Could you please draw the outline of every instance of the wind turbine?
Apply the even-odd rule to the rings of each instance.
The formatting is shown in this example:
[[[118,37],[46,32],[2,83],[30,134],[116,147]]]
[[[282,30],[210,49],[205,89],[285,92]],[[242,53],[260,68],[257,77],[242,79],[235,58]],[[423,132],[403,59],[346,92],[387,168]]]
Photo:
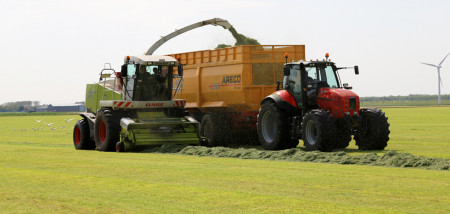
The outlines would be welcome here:
[[[420,62],[423,64],[428,65],[434,67],[438,68],[437,69],[438,75],[438,104],[441,104],[441,87],[442,83],[440,75],[440,70],[442,62],[443,63],[450,53],[448,54],[447,54],[445,58],[438,64],[440,65],[435,65],[427,63],[424,63]]]

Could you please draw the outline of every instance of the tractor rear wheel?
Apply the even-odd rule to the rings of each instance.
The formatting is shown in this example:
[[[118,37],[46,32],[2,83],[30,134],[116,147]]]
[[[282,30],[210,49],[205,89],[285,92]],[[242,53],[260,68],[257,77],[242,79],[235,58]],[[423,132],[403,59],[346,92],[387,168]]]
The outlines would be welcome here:
[[[203,146],[210,146],[208,147],[221,146],[227,144],[227,140],[229,140],[230,133],[229,132],[229,128],[226,123],[226,119],[215,114],[205,114],[202,118],[200,125],[200,134],[201,136],[206,138],[206,140],[203,144]]]
[[[116,144],[119,140],[120,134],[120,126],[119,119],[113,116],[112,111],[108,110],[103,110],[98,113],[96,117],[95,124],[94,133],[95,139],[95,143],[99,151],[114,151]]]
[[[333,150],[337,146],[335,145],[336,131],[335,121],[329,112],[325,110],[320,110],[316,109],[309,112],[305,115],[301,124],[302,132],[302,137],[306,150],[310,151],[319,150],[324,152],[328,152]]]
[[[259,140],[263,148],[267,150],[276,150],[285,149],[288,147],[292,147],[294,146],[288,143],[290,142],[288,128],[288,117],[286,113],[282,110],[277,107],[274,102],[267,102],[262,104],[262,106],[259,110],[259,113],[257,117],[257,131]]]
[[[91,140],[90,136],[89,125],[85,119],[80,119],[82,120],[78,120],[74,127],[73,135],[74,147],[78,150],[90,150],[95,149],[95,143]]]
[[[387,120],[388,119],[385,115],[385,113],[378,109],[368,108],[370,109],[360,109],[360,116],[362,117],[362,121],[359,122],[358,129],[354,137],[356,144],[360,150],[382,150],[386,147],[389,140],[389,136],[390,132],[389,127],[390,125]]]

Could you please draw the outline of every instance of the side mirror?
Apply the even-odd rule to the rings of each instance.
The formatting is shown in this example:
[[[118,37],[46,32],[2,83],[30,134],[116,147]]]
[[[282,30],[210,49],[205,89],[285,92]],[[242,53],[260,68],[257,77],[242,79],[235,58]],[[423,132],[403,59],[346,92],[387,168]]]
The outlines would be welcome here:
[[[276,91],[280,90],[280,87],[281,83],[282,82],[278,81],[276,83],[277,88],[276,86]]]
[[[128,71],[127,73],[128,69],[126,68],[128,68],[128,64],[125,64],[121,66],[121,74],[122,78],[125,77],[129,76],[127,75]]]
[[[359,67],[358,66],[354,66],[355,74],[358,75],[359,73]]]
[[[178,75],[181,77],[183,77],[183,65],[180,63],[179,63],[177,68],[178,70]]]
[[[290,76],[290,68],[287,66],[285,66],[284,69],[284,76]]]

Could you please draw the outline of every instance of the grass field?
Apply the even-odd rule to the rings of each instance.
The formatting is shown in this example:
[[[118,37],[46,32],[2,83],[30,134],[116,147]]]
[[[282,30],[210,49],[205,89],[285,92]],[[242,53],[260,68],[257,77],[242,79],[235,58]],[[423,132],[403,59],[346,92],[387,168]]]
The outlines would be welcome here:
[[[444,171],[367,166],[313,163],[187,156],[174,154],[140,153],[113,153],[93,151],[76,151],[72,144],[72,128],[76,120],[67,123],[64,119],[77,118],[77,115],[59,115],[53,116],[40,115],[36,116],[22,116],[0,117],[0,213],[40,213],[44,212],[71,213],[183,213],[187,212],[218,213],[274,213],[312,212],[327,213],[450,213],[450,172]],[[391,124],[391,140],[386,150],[395,150],[429,157],[450,158],[450,135],[450,108],[384,108]],[[344,152],[351,154],[368,153],[357,150],[353,145]],[[42,126],[42,122],[55,123],[48,126]],[[40,128],[36,132],[32,128]]]

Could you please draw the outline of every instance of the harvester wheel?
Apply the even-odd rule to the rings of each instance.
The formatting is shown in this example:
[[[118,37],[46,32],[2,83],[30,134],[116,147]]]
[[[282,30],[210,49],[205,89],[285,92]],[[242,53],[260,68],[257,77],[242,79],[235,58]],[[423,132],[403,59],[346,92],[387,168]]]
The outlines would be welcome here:
[[[355,135],[354,138],[360,150],[382,150],[386,147],[389,140],[389,136],[390,132],[389,127],[390,125],[387,120],[388,119],[385,115],[385,113],[378,109],[360,109],[360,115],[362,118],[358,126],[358,130]]]
[[[94,131],[95,129],[95,143],[99,151],[114,151],[116,143],[119,141],[120,128],[119,119],[115,118],[113,114],[110,110],[105,110],[99,112],[96,117]]]
[[[205,114],[202,118],[200,125],[200,135],[206,139],[206,141],[201,145],[210,147],[215,146],[220,146],[224,145],[226,138],[226,136],[230,134],[225,132],[228,130],[226,129],[223,118],[220,118],[219,116],[211,114]]]
[[[282,110],[278,108],[273,102],[267,102],[261,105],[263,106],[259,109],[259,113],[257,119],[257,131],[260,143],[264,149],[269,150],[277,150],[284,149],[290,146],[293,147],[288,143],[290,142],[288,130],[288,117],[286,113]]]
[[[325,152],[331,151],[336,147],[335,142],[336,130],[335,121],[329,112],[325,110],[320,110],[316,109],[309,112],[304,116],[301,126],[302,130],[302,137],[306,150],[310,151],[319,150]]]
[[[343,120],[339,120],[337,121],[336,122],[336,129],[337,133],[336,134],[336,144],[335,142],[336,148],[344,148],[348,147],[350,142],[352,138],[352,133],[350,124],[347,121]]]
[[[89,126],[88,122],[84,119],[80,119],[82,120],[78,120],[74,127],[73,138],[74,143],[74,147],[78,150],[90,150],[95,149],[95,144],[90,138]]]

